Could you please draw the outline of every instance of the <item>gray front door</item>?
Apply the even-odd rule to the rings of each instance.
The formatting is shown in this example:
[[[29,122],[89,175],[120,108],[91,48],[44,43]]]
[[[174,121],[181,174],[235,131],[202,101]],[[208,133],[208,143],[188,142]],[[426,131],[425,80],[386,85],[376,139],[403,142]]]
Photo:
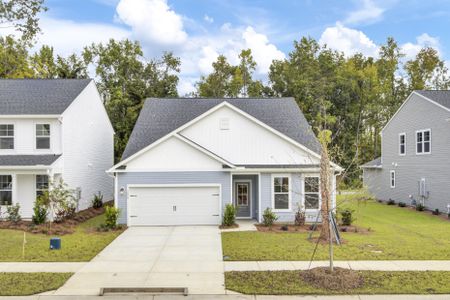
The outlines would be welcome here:
[[[243,218],[247,218],[251,217],[251,186],[250,181],[236,181],[235,184],[235,191],[234,204],[237,210],[236,215],[238,217]]]

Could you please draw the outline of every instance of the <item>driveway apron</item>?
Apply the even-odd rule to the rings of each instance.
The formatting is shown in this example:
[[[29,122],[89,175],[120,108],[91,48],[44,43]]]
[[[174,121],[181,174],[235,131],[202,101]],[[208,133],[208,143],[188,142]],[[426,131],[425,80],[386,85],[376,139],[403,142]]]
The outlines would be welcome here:
[[[56,291],[55,295],[98,295],[101,287],[187,287],[190,294],[225,294],[224,281],[224,265],[222,259],[222,252],[220,230],[215,226],[178,226],[176,227],[132,227],[128,229],[109,245],[90,262],[83,267],[68,280],[61,288]]]

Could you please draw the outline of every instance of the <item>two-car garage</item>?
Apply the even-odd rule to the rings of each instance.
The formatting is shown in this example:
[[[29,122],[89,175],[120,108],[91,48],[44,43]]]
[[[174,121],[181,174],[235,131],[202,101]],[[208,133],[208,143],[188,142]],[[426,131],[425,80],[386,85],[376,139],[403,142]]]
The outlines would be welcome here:
[[[173,225],[216,225],[220,224],[220,209],[221,203],[220,198],[220,185],[210,184],[198,184],[194,185],[128,185],[127,222],[129,226]]]

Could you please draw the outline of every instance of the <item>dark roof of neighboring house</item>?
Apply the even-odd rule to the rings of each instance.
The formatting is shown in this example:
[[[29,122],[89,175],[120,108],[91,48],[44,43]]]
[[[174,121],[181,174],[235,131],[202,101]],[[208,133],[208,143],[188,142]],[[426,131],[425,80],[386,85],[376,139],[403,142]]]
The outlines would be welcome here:
[[[55,155],[51,154],[49,155],[0,155],[0,166],[39,166],[37,165],[49,166],[57,160],[61,155]]]
[[[416,90],[415,92],[423,96],[432,100],[445,107],[450,109],[450,91],[448,90]]]
[[[137,121],[122,157],[122,161],[149,145],[197,117],[223,102],[227,102],[254,117],[269,126],[317,153],[320,153],[320,145],[310,126],[293,98],[248,98],[218,99],[186,98],[152,98],[146,100]]]
[[[269,169],[278,168],[282,169],[289,168],[317,168],[321,166],[317,164],[294,164],[290,165],[282,164],[266,164],[262,165],[258,164],[257,165],[253,164],[254,165],[235,165],[238,167],[244,167],[250,169]]]
[[[381,157],[379,157],[375,159],[360,166],[363,168],[380,168],[382,166],[381,161]]]
[[[57,114],[62,114],[73,101],[90,82],[92,79],[0,79],[0,115],[34,115]]]

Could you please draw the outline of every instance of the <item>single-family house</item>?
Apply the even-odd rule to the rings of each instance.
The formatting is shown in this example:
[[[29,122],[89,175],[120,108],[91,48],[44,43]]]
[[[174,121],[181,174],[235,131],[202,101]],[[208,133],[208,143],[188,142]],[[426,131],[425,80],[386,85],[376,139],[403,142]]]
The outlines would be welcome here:
[[[279,216],[278,222],[293,222],[296,211],[300,208],[306,211],[307,219],[311,222],[315,220],[321,204],[319,185],[319,168],[321,147],[313,131],[293,98],[259,99],[212,99],[179,98],[175,99],[146,99],[120,162],[108,171],[115,175],[115,205],[121,209],[120,222],[130,225],[157,225],[220,224],[226,204],[233,204],[237,210],[237,218],[262,220],[263,211],[268,207]],[[333,164],[333,168],[339,172],[339,167]]]
[[[113,166],[113,129],[95,84],[92,79],[1,79],[0,84],[0,210],[5,213],[5,207],[19,203],[22,218],[31,218],[33,213],[33,205],[38,195],[49,188],[49,181],[62,179],[73,190],[77,201],[78,209],[85,209],[90,205],[93,194],[101,193],[105,200],[113,200],[113,178],[104,171]]]

